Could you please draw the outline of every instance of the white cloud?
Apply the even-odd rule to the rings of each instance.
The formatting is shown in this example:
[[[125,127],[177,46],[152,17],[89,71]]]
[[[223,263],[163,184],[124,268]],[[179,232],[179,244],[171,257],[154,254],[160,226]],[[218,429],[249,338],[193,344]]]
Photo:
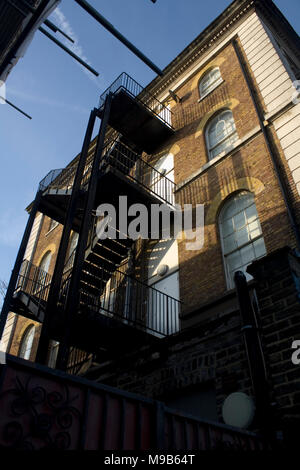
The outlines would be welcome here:
[[[80,43],[79,38],[74,31],[70,23],[67,19],[64,14],[58,6],[52,14],[53,20],[59,27],[62,30],[76,42],[74,44],[69,41],[65,38],[62,39],[64,43],[71,51],[77,55],[84,61],[89,65],[92,66],[92,65],[88,60]],[[84,67],[78,63],[77,63],[82,70],[90,79],[92,81],[99,87],[102,87],[100,82],[101,78],[100,79],[96,77]]]

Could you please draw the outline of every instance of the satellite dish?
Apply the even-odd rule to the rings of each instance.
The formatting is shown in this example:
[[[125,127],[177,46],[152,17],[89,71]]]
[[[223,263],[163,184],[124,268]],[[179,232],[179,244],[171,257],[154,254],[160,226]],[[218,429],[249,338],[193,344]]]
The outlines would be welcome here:
[[[228,425],[241,428],[246,429],[250,426],[253,420],[255,413],[255,406],[252,398],[246,394],[241,392],[236,392],[229,395],[225,400],[222,409],[222,414],[224,422]]]
[[[174,91],[170,90],[169,89],[169,93],[170,95],[176,103],[180,103],[181,101],[181,100]]]

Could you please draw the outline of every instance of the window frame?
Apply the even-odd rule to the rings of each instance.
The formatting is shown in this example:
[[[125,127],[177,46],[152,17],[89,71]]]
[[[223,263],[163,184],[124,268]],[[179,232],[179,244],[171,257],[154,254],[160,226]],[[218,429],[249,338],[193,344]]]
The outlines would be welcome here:
[[[208,157],[208,161],[212,161],[216,158],[220,157],[224,153],[226,154],[234,148],[234,143],[230,145],[224,150],[222,150],[218,155],[212,155],[212,152],[219,146],[223,143],[230,139],[232,136],[236,135],[237,138],[235,142],[239,142],[239,137],[236,126],[234,116],[232,110],[228,108],[229,109],[224,109],[220,110],[213,115],[206,125],[205,132],[205,139]],[[210,146],[209,132],[214,122],[221,116],[226,113],[230,113],[233,119],[235,130],[233,131],[213,146]]]
[[[200,101],[206,97],[211,93],[224,81],[219,66],[214,66],[205,72],[200,79],[198,85],[199,97]],[[220,71],[219,72],[219,76],[215,81],[210,84],[208,89],[207,91],[203,93],[201,88],[204,81],[207,76],[211,74],[211,73],[216,70]]]
[[[35,325],[33,324],[29,324],[23,333],[20,343],[19,351],[18,353],[18,357],[25,360],[30,360],[30,358],[32,351],[34,341],[35,337]],[[28,340],[30,337],[32,331],[32,338],[28,357],[25,357],[28,350],[28,345],[27,347]],[[25,350],[25,346],[26,344],[26,348]]]
[[[47,235],[55,229],[59,224],[59,222],[55,221],[57,220],[51,219],[50,220],[48,231],[46,235]]]
[[[264,235],[262,230],[259,216],[256,205],[255,196],[251,191],[245,189],[233,193],[229,195],[223,203],[217,218],[219,234],[221,243],[222,256],[225,275],[226,282],[227,286],[227,290],[235,289],[234,281],[231,276],[227,259],[229,256],[240,251],[244,248],[248,246],[253,245],[257,240],[262,239],[264,242]],[[249,241],[239,246],[235,249],[225,254],[224,238],[223,229],[222,216],[226,207],[230,201],[234,201],[232,200],[239,195],[241,196],[248,194],[252,195],[253,199],[253,203],[243,209],[243,211],[250,207],[254,204],[256,209],[257,215],[257,219],[259,222],[261,230],[260,234]],[[259,257],[255,257],[250,261],[249,265],[253,262],[261,258],[267,254],[267,249],[266,254]],[[231,218],[232,218],[238,214],[234,214]],[[247,283],[248,282],[252,279],[248,279]]]

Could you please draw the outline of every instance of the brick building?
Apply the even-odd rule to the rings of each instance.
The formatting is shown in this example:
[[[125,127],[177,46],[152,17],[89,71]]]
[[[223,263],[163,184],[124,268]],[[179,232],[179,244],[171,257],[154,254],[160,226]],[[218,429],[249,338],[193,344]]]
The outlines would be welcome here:
[[[253,398],[257,410],[249,429],[261,430],[268,427],[278,435],[291,436],[300,416],[300,366],[292,362],[292,343],[300,339],[299,274],[300,212],[300,106],[294,82],[300,77],[300,52],[298,36],[271,0],[235,1],[217,18],[144,89],[123,73],[101,97],[99,107],[92,112],[82,151],[63,172],[52,170],[41,183],[36,199],[29,207],[30,218],[15,267],[15,278],[3,310],[2,320],[7,317],[1,345],[7,352],[87,377],[92,380],[163,401],[168,405],[203,419],[223,422],[222,409],[225,399],[234,392],[242,392]],[[119,196],[127,196],[129,203],[145,204],[167,203],[172,212],[175,206],[204,204],[204,245],[198,250],[188,250],[186,238],[132,240],[113,219],[108,222],[117,232],[118,240],[100,240],[94,236],[99,223],[95,209],[102,203],[117,205]],[[98,118],[102,121],[100,135],[91,142],[92,121]],[[246,278],[234,276],[235,271],[243,272]]]

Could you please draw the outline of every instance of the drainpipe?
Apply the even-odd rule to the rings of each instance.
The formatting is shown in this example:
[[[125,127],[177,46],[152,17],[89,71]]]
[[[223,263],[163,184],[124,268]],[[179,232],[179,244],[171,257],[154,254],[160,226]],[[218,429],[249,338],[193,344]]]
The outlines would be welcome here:
[[[242,71],[250,94],[255,108],[261,129],[272,161],[275,172],[278,182],[284,201],[290,222],[292,228],[294,232],[295,237],[297,241],[298,248],[300,249],[300,234],[299,227],[297,223],[293,207],[291,205],[289,198],[289,194],[287,186],[282,175],[281,166],[278,162],[273,146],[273,144],[269,136],[266,128],[264,124],[264,117],[257,99],[255,89],[250,76],[248,72],[247,67],[242,54],[239,48],[239,44],[235,38],[232,42],[234,48]]]
[[[255,398],[257,420],[259,425],[260,429],[266,437],[271,437],[272,429],[272,420],[269,389],[265,363],[256,317],[250,297],[246,277],[242,271],[237,271],[234,276],[235,283],[241,318],[241,330],[244,336],[245,345],[253,390]]]

